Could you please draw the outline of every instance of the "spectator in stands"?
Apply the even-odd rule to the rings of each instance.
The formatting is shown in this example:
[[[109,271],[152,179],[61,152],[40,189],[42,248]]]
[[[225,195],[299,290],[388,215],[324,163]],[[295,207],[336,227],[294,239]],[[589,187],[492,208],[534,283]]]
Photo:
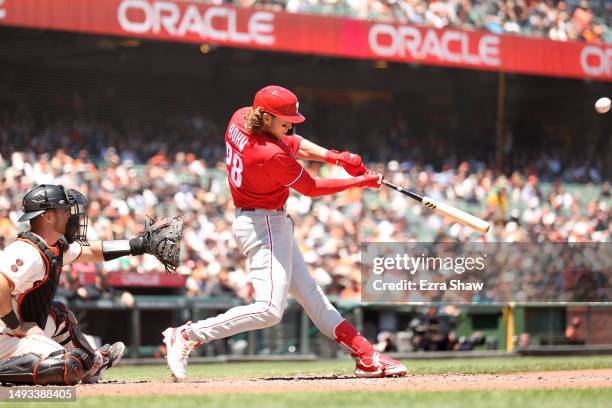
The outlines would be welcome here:
[[[584,339],[581,337],[580,332],[581,319],[578,317],[573,317],[567,326],[565,332],[565,337],[568,343],[574,345],[584,345],[585,343]]]
[[[600,10],[601,16],[595,14],[587,0],[582,0],[572,13],[564,0],[371,0],[228,0],[241,7],[262,7],[276,11],[284,10],[288,12],[342,16],[381,21],[425,25],[437,28],[442,28],[450,26],[467,29],[485,29],[498,34],[510,33],[546,37],[557,41],[580,40],[591,42],[602,42],[609,31],[609,23],[605,17],[606,9]]]
[[[48,177],[54,182],[76,186],[90,198],[91,240],[138,234],[146,214],[161,216],[180,212],[185,218],[185,275],[189,277],[185,291],[192,296],[206,295],[211,288],[215,277],[222,269],[228,272],[229,287],[246,302],[250,301],[247,266],[235,261],[236,245],[231,236],[232,209],[228,203],[227,185],[219,168],[223,162],[223,151],[213,147],[192,151],[192,145],[221,137],[219,127],[207,119],[189,114],[167,122],[159,115],[148,119],[160,121],[147,130],[144,124],[128,116],[111,121],[106,119],[69,122],[70,114],[61,119],[28,121],[28,104],[26,99],[13,105],[22,108],[2,115],[0,133],[3,172],[0,181],[0,238],[14,238],[18,231],[16,221],[21,195],[38,182],[38,177]],[[407,123],[399,118],[383,131],[393,135],[389,138],[390,152],[380,146],[380,133],[371,133],[361,117],[379,117],[381,108],[374,104],[365,106],[369,116],[359,109],[334,110],[345,123],[354,123],[363,129],[363,142],[372,167],[384,172],[386,179],[457,206],[494,221],[496,226],[486,239],[492,241],[528,241],[532,242],[582,240],[601,242],[611,239],[610,187],[599,166],[587,170],[581,161],[573,162],[567,158],[585,155],[572,148],[568,157],[553,144],[540,153],[529,147],[534,160],[512,164],[513,173],[505,175],[472,157],[462,163],[448,158],[450,140],[445,137],[413,137]],[[413,241],[470,241],[481,237],[432,213],[425,213],[402,196],[387,189],[365,193],[349,191],[338,196],[337,200],[290,197],[288,211],[304,217],[304,223],[294,231],[306,248],[304,253],[317,279],[330,295],[358,298],[359,243],[380,240]],[[154,258],[146,257],[140,262],[116,260],[106,263],[102,272],[129,271],[137,273],[159,271],[159,264]],[[314,174],[324,176],[336,170],[320,164],[306,168]],[[79,104],[93,111],[100,111],[95,99],[79,97]],[[155,129],[164,129],[163,135],[179,133],[183,136],[168,145]],[[517,16],[522,15],[522,1],[506,2],[506,8],[513,6]],[[592,181],[593,185],[570,189],[565,182]],[[354,138],[338,133],[339,144],[355,143]],[[464,10],[473,10],[477,3],[462,2]],[[69,137],[76,126],[80,136],[73,142]],[[75,266],[80,274],[92,273],[87,267]],[[401,161],[392,160],[395,151],[402,151]],[[59,148],[52,151],[46,140],[58,143]],[[128,146],[120,135],[131,134]],[[409,5],[414,8],[425,3],[414,0]],[[97,144],[105,139],[109,145]],[[384,118],[373,122],[387,123]]]
[[[217,278],[217,282],[212,285],[208,293],[209,296],[214,297],[238,297],[235,288],[230,284],[229,273],[225,270],[223,270],[218,273]]]
[[[340,298],[347,300],[360,301],[361,297],[361,283],[359,277],[354,275],[348,281],[348,286],[343,289],[340,293]]]
[[[187,267],[191,269],[191,274],[186,281],[186,296],[192,297],[203,296],[207,292],[208,286],[208,273],[207,269],[208,263],[202,260],[195,260],[189,259],[186,263]]]

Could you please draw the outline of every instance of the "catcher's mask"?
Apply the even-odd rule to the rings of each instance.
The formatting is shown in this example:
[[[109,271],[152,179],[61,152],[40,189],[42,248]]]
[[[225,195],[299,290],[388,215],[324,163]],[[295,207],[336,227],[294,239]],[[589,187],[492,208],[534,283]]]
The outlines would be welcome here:
[[[67,223],[65,233],[65,237],[68,243],[78,242],[82,245],[89,245],[86,237],[88,220],[87,211],[87,200],[81,193],[74,189],[66,189],[60,185],[40,185],[29,191],[24,197],[22,206],[25,213],[19,218],[20,222],[31,220],[48,210],[53,209],[69,209],[70,214]]]

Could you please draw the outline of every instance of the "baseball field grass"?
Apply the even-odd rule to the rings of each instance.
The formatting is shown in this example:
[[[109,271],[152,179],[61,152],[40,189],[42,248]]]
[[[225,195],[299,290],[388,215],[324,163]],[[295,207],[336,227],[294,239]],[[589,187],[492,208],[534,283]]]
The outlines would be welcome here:
[[[130,407],[165,408],[173,407],[188,408],[214,407],[227,408],[250,407],[290,408],[307,407],[325,408],[349,407],[387,408],[391,407],[430,408],[434,407],[455,408],[525,408],[529,407],[546,408],[573,407],[609,408],[612,400],[612,388],[598,388],[596,389],[579,389],[507,391],[419,392],[389,392],[384,394],[367,392],[305,392],[280,394],[196,395],[153,397],[132,396],[128,397],[80,397],[76,403],[66,403],[66,406],[99,408]],[[16,403],[14,407],[58,407],[58,403]]]
[[[592,357],[539,357],[446,359],[442,360],[403,360],[411,375],[432,375],[453,373],[462,374],[490,374],[545,371],[578,370],[612,368],[612,356],[596,356]],[[331,374],[346,375],[351,375],[355,366],[351,359],[299,362],[257,362],[235,363],[205,364],[193,364],[188,366],[188,376],[192,378],[244,378],[305,375],[327,375]],[[165,365],[153,366],[120,366],[110,371],[104,376],[105,380],[119,380],[123,379],[142,380],[159,380],[169,378],[169,372]]]
[[[612,407],[612,356],[592,357],[536,357],[429,360],[403,360],[409,369],[409,376],[401,379],[356,380],[352,378],[352,361],[346,360],[299,362],[268,362],[193,364],[188,367],[188,374],[191,382],[176,384],[169,381],[169,373],[165,366],[119,366],[106,373],[105,384],[77,387],[77,402],[64,406],[106,408],[127,406],[152,408],[187,407],[317,407],[366,407],[370,408],[409,407],[467,407],[471,408],[490,407],[550,408],[567,407]],[[58,403],[18,403],[17,407],[58,407]],[[463,389],[462,384],[477,384],[481,379],[485,385]],[[124,387],[133,391],[124,393]]]

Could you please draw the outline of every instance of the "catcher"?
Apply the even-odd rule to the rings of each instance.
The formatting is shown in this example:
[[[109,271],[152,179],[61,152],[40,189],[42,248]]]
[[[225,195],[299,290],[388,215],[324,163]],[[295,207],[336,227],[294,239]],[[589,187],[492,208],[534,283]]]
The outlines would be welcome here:
[[[176,269],[178,262],[182,223],[180,218],[165,219],[152,225],[149,221],[141,234],[128,240],[99,241],[89,244],[86,237],[88,220],[86,198],[75,189],[66,189],[60,185],[39,185],[25,195],[23,201],[24,213],[18,221],[29,221],[30,229],[19,234],[16,241],[7,246],[0,260],[0,383],[55,385],[74,385],[80,381],[89,383],[97,381],[104,370],[118,364],[126,347],[120,342],[94,349],[88,342],[79,328],[74,314],[64,305],[53,300],[58,286],[62,267],[75,261],[88,262],[102,262],[128,255],[140,255],[147,253],[154,255],[165,265],[167,273]]]

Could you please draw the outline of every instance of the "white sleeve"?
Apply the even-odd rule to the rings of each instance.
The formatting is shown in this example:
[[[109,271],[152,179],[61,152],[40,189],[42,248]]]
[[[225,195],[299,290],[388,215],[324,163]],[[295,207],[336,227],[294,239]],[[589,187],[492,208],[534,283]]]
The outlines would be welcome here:
[[[64,252],[63,257],[63,265],[67,265],[73,262],[81,255],[82,251],[82,245],[77,242],[72,242],[74,243],[70,244],[68,249]]]
[[[46,267],[41,254],[31,244],[21,241],[16,241],[7,246],[0,260],[0,272],[7,278],[13,289],[11,295],[20,295],[32,287],[34,282],[44,279]]]

